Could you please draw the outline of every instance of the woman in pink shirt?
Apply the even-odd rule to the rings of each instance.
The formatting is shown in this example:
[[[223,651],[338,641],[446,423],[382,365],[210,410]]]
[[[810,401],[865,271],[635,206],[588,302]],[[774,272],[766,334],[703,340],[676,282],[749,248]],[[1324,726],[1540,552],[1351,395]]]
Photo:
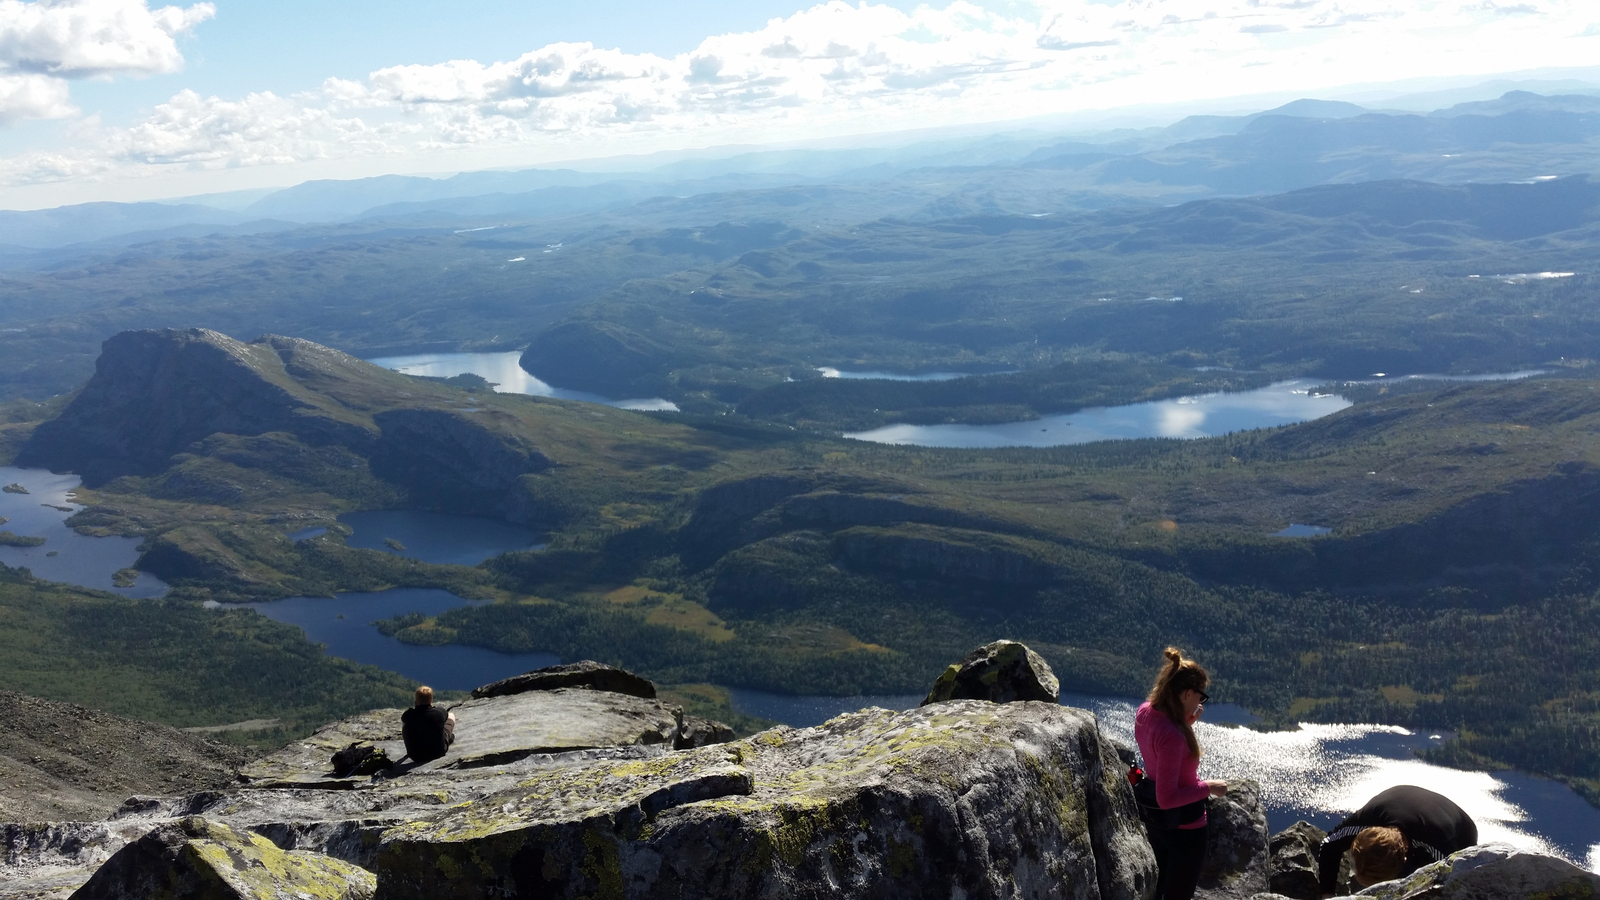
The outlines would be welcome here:
[[[1201,751],[1192,726],[1200,718],[1210,676],[1193,660],[1184,659],[1180,650],[1168,647],[1164,652],[1165,662],[1148,697],[1135,714],[1135,735],[1148,777],[1153,783],[1160,812],[1147,823],[1147,831],[1158,862],[1157,900],[1190,900],[1195,891],[1205,855],[1208,798],[1226,794],[1227,782],[1199,780],[1197,772]]]

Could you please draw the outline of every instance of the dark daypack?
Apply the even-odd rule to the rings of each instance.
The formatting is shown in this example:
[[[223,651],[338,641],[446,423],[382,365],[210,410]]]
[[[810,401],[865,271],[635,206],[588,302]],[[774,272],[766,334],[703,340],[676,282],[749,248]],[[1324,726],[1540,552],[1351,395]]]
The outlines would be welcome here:
[[[1209,797],[1182,806],[1169,809],[1162,809],[1157,802],[1154,780],[1146,777],[1142,769],[1137,766],[1131,766],[1128,775],[1139,809],[1141,819],[1149,829],[1171,830],[1195,821],[1209,810]]]
[[[364,742],[355,742],[334,753],[332,757],[332,764],[335,776],[341,778],[362,775],[370,775],[381,770],[387,770],[393,766],[394,762],[388,758],[386,751]]]

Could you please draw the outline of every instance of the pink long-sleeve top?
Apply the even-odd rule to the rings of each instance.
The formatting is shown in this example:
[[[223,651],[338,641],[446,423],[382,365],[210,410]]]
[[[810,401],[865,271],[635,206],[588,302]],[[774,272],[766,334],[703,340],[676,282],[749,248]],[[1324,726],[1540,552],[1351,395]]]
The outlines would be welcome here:
[[[1199,757],[1191,753],[1182,730],[1164,713],[1147,702],[1138,707],[1135,719],[1135,738],[1145,764],[1147,777],[1153,779],[1158,804],[1165,810],[1202,800],[1210,795],[1209,786],[1197,776]],[[1179,827],[1189,829],[1204,827],[1208,818],[1204,814],[1195,821]]]

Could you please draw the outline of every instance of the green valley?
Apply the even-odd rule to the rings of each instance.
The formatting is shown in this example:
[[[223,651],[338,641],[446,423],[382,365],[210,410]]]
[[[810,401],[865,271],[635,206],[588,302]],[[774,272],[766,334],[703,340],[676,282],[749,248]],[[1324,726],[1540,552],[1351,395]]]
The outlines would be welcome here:
[[[161,607],[200,617],[197,600],[236,601],[396,586],[440,587],[495,603],[384,623],[383,630],[411,643],[453,642],[614,662],[659,680],[835,694],[918,690],[951,659],[998,633],[1029,642],[1074,689],[1136,694],[1159,647],[1178,642],[1218,672],[1218,696],[1248,705],[1270,721],[1359,719],[1450,726],[1463,734],[1444,754],[1453,762],[1496,761],[1575,780],[1593,779],[1599,587],[1594,571],[1600,382],[1579,375],[1382,394],[1312,423],[1201,440],[1120,441],[1045,449],[958,450],[874,445],[744,416],[644,414],[588,404],[496,393],[398,375],[304,341],[272,337],[250,344],[198,331],[128,333],[107,344],[98,375],[57,418],[9,425],[20,463],[84,470],[79,529],[146,537],[142,566],[175,586]],[[372,507],[423,507],[505,517],[549,532],[549,549],[503,554],[475,567],[434,565],[344,545],[338,512]],[[1303,540],[1269,536],[1292,521],[1329,524],[1331,535]],[[289,539],[310,523],[329,527],[322,537]]]

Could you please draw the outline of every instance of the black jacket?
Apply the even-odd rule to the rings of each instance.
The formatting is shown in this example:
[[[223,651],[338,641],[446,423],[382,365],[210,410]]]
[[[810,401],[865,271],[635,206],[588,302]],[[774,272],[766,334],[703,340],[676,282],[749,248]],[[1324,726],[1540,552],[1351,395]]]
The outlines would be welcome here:
[[[422,763],[443,757],[446,753],[450,742],[446,736],[447,711],[432,705],[420,708],[414,707],[404,711],[402,715],[402,735],[407,753],[414,762]]]
[[[1419,868],[1477,843],[1476,824],[1460,807],[1444,796],[1416,786],[1403,785],[1388,789],[1373,797],[1368,803],[1330,832],[1322,843],[1319,855],[1319,880],[1323,894],[1331,894],[1335,887],[1341,858],[1359,832],[1365,827],[1384,826],[1397,828],[1411,845],[1402,874],[1409,874]]]

